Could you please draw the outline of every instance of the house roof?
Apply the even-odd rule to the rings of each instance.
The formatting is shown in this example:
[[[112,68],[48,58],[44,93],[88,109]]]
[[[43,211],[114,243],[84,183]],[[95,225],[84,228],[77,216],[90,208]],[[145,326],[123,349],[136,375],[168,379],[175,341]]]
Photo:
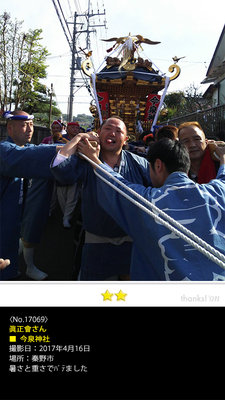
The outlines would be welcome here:
[[[218,42],[208,69],[206,74],[206,78],[201,82],[202,84],[207,83],[212,83],[216,81],[220,80],[221,77],[225,78],[225,24],[224,26]]]

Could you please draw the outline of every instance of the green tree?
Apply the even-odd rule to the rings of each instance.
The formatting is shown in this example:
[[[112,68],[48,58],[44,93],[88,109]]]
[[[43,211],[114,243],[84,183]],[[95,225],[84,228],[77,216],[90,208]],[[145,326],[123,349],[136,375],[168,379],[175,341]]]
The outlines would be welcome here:
[[[12,23],[10,15],[5,11],[0,17],[0,59],[1,79],[1,83],[0,87],[1,91],[1,99],[0,97],[1,105],[1,109],[5,109],[8,104],[11,108],[12,98],[13,82],[16,71],[15,65],[17,62],[16,47],[16,43],[20,40],[20,36],[19,31],[21,28],[22,22],[18,22],[16,19],[14,24]]]
[[[213,101],[212,99],[208,100],[204,99],[202,94],[199,90],[199,87],[197,87],[193,84],[189,85],[185,90],[184,92],[185,98],[185,113],[191,113],[195,112],[199,110],[203,110],[208,109],[208,108],[213,106]]]
[[[92,125],[93,121],[93,117],[91,115],[81,114],[76,115],[78,116],[73,116],[73,121],[78,121],[80,126],[86,129],[90,127]],[[67,120],[67,114],[63,114],[63,117],[64,121],[70,122],[68,121]]]
[[[75,121],[78,121],[80,125],[81,126],[85,128],[86,130],[91,125],[93,121],[93,117],[91,116],[89,116],[85,114],[79,114],[75,117],[73,117],[74,122]]]
[[[165,102],[167,106],[168,107],[175,111],[183,109],[185,102],[185,97],[184,92],[180,91],[176,91],[178,92],[173,92],[166,95],[165,98]]]
[[[39,79],[46,78],[47,74],[46,72],[47,66],[45,63],[48,52],[46,48],[42,46],[39,42],[41,39],[40,34],[41,36],[42,30],[40,29],[35,29],[34,31],[30,30],[24,37],[24,41],[21,48],[21,55],[18,66],[19,70],[17,85],[17,88],[14,92],[14,97],[15,109],[19,106],[23,109],[27,108],[27,111],[32,112],[37,112],[37,108],[43,97],[43,101],[45,104],[46,86],[39,84]],[[16,80],[14,83],[16,84]]]
[[[168,112],[159,118],[161,122],[184,115],[188,114],[193,113],[199,110],[203,110],[213,106],[213,100],[206,100],[202,97],[202,93],[199,91],[199,87],[197,87],[193,84],[191,84],[183,91],[171,92],[165,96],[165,107]]]
[[[42,46],[41,41],[42,29],[29,30],[27,33],[21,32],[23,21],[19,22],[17,20],[13,23],[9,14],[5,11],[0,17],[0,62],[2,82],[1,105],[1,110],[11,109],[12,105],[16,108],[20,108],[29,113],[37,113],[44,114],[49,112],[50,106],[50,97],[48,92],[46,86],[40,83],[40,79],[47,78],[47,71],[46,58],[49,54],[47,48]],[[53,99],[54,115],[58,117],[61,113]]]

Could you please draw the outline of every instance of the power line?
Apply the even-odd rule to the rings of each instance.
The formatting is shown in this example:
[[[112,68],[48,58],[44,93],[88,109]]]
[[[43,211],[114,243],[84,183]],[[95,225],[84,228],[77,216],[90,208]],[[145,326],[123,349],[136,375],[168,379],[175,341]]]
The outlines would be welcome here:
[[[72,11],[71,7],[70,2],[71,1],[67,0],[70,12],[71,18],[72,16]]]
[[[191,63],[195,64],[199,63],[197,64],[204,63],[208,63],[205,61],[193,61],[183,60],[179,62],[182,63]],[[154,58],[151,60],[155,61],[153,60],[159,61],[157,60],[162,61],[171,62],[171,58],[170,60],[166,59],[160,59]]]
[[[48,59],[56,58],[67,57],[71,55],[69,54],[71,53],[67,52],[60,55],[54,56],[47,56]]]
[[[72,39],[72,37],[71,33],[69,29],[69,27],[64,15],[61,5],[59,0],[58,1],[58,2],[60,9],[61,12],[65,23],[71,39]]]
[[[73,104],[90,104],[90,101],[88,102],[74,101]],[[57,103],[62,104],[68,104],[68,102],[66,101],[60,101]]]
[[[57,6],[55,2],[55,0],[52,0],[54,6],[58,17],[60,21],[61,25],[65,35],[70,48],[71,50],[71,44],[65,29],[63,22],[61,17]]]
[[[90,11],[91,5],[90,0],[88,0],[88,9],[82,13],[80,2],[79,0],[74,0],[74,5],[76,10],[73,17],[73,22],[66,20],[65,13],[62,6],[62,1],[58,0],[56,5],[56,0],[52,0],[54,6],[68,43],[70,48],[71,58],[71,66],[70,68],[71,72],[70,77],[69,116],[69,120],[72,120],[74,96],[81,87],[85,87],[88,91],[89,95],[93,97],[91,90],[89,81],[83,72],[81,68],[82,58],[83,57],[82,50],[90,50],[91,46],[91,42],[90,37],[91,33],[96,33],[96,28],[106,26],[106,19],[103,24],[91,24],[91,20],[95,17],[99,17],[99,23],[100,21],[100,16],[105,15],[105,10],[101,13],[98,8],[97,12]],[[85,41],[85,46],[81,45],[80,40],[81,34],[86,34]],[[80,86],[78,90],[75,91],[76,86],[74,82],[79,81],[80,78],[82,82],[84,84]],[[70,12],[72,18],[72,12],[71,5],[69,0],[67,0]],[[73,31],[71,35],[71,33],[69,25],[73,25]],[[67,76],[57,76],[62,78]],[[80,73],[81,78],[77,77]]]

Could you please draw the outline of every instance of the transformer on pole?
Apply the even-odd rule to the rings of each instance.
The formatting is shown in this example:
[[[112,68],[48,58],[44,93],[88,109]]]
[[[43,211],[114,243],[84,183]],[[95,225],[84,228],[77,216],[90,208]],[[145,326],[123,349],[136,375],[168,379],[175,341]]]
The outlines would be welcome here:
[[[59,0],[57,0],[58,4],[57,6],[56,0],[52,0],[54,6],[66,38],[71,52],[71,61],[70,88],[70,95],[68,101],[68,121],[72,121],[73,117],[73,105],[75,90],[75,82],[78,78],[75,78],[75,72],[78,71],[81,73],[81,81],[80,87],[84,86],[88,90],[92,97],[93,96],[90,89],[90,85],[88,80],[81,68],[81,58],[80,54],[85,50],[90,51],[90,33],[96,32],[96,29],[91,30],[90,28],[93,28],[105,26],[106,28],[106,21],[104,21],[104,24],[96,25],[90,25],[90,19],[95,16],[105,15],[105,9],[103,13],[98,12],[96,13],[90,12],[90,0],[88,0],[88,10],[86,13],[78,14],[76,11],[74,14],[74,21],[72,22],[66,21],[65,15],[62,7]],[[79,51],[77,48],[77,39],[82,33],[86,33],[86,47],[83,49],[79,48]],[[83,23],[78,22],[78,17],[82,17],[86,18],[86,30],[83,30]],[[73,33],[72,35],[69,28],[69,24],[73,24]]]
[[[105,15],[105,9],[103,13],[96,13],[90,13],[90,0],[89,0],[88,5],[88,12],[83,14],[77,14],[77,12],[74,13],[73,31],[72,40],[72,46],[70,46],[72,54],[71,61],[70,87],[69,110],[68,121],[72,121],[73,117],[73,106],[74,96],[75,82],[76,80],[75,75],[75,71],[78,70],[82,74],[83,86],[85,86],[91,95],[89,83],[87,77],[83,73],[81,66],[81,60],[80,53],[85,50],[90,51],[90,33],[97,31],[95,29],[91,30],[90,28],[105,26],[105,24],[99,25],[90,25],[90,18],[91,18],[97,15]],[[77,47],[77,38],[81,33],[86,33],[86,48],[78,50]],[[84,25],[77,21],[78,17],[85,17],[87,21],[87,30],[78,29],[79,25]]]

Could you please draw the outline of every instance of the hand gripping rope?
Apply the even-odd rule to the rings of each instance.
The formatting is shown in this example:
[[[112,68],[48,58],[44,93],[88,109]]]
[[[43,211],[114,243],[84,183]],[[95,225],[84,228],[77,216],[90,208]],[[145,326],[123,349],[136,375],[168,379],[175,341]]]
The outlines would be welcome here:
[[[213,247],[186,228],[181,224],[172,218],[149,201],[127,186],[107,171],[102,168],[102,171],[122,187],[124,188],[137,198],[144,203],[154,211],[152,211],[147,208],[115,186],[110,182],[94,171],[97,176],[103,181],[127,199],[149,215],[155,219],[155,221],[163,225],[196,249],[212,261],[218,265],[225,270],[225,256]],[[101,167],[86,156],[79,152],[79,155],[85,159],[91,164],[96,167]],[[159,217],[156,213],[162,216],[166,221]]]

